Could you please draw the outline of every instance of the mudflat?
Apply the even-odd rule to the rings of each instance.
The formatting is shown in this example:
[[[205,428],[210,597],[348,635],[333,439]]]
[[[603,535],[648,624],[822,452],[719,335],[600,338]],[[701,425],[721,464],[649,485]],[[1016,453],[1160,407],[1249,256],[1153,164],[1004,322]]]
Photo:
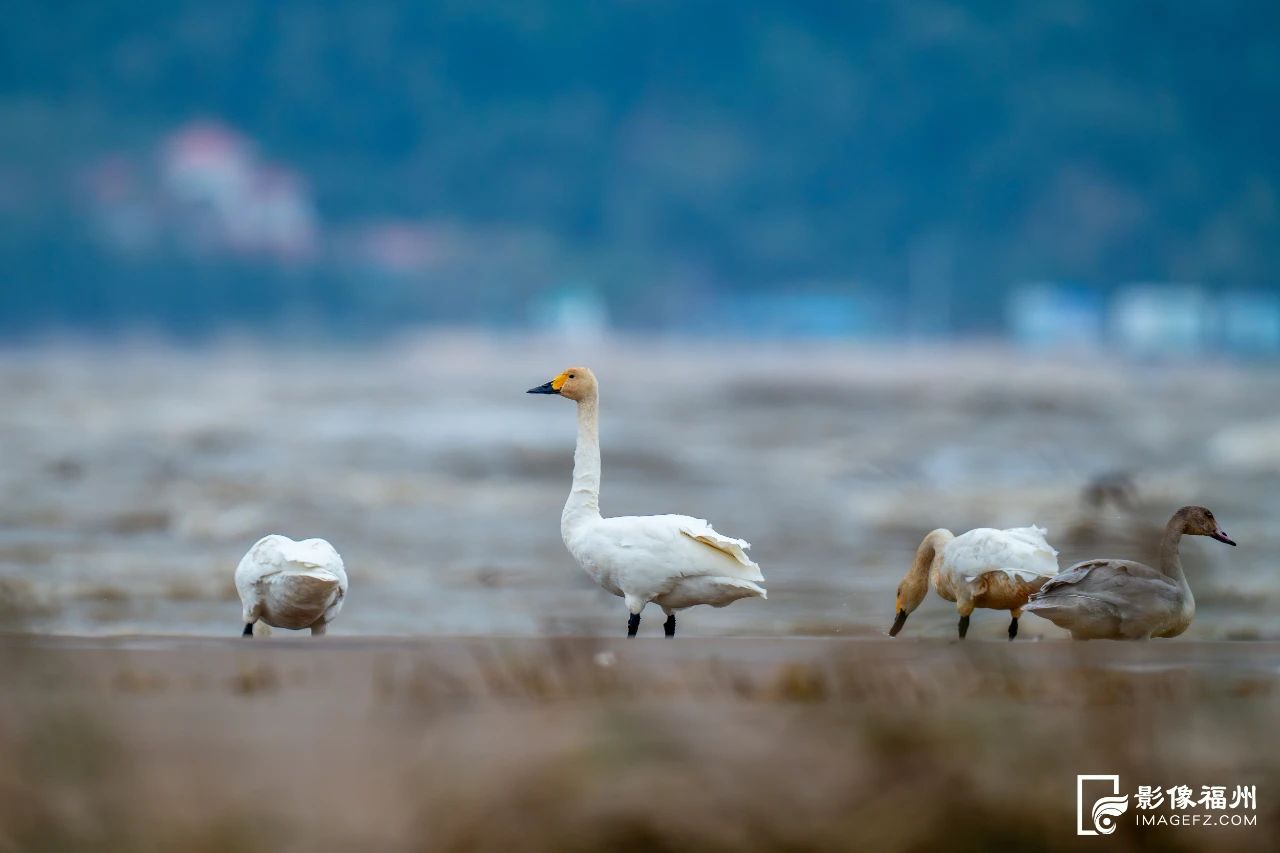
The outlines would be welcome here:
[[[607,516],[677,512],[707,519],[723,534],[748,540],[768,582],[769,601],[742,601],[720,611],[690,610],[680,623],[681,636],[879,636],[894,619],[894,591],[924,535],[935,528],[1044,526],[1062,565],[1102,556],[1151,561],[1171,511],[1189,502],[1209,506],[1241,547],[1188,538],[1181,551],[1198,610],[1185,640],[1280,639],[1280,594],[1273,557],[1280,549],[1280,373],[1269,366],[1196,361],[1147,366],[1107,357],[1071,358],[1002,349],[773,344],[710,346],[640,339],[590,344],[435,335],[374,349],[334,352],[226,347],[202,351],[49,347],[0,358],[0,627],[59,634],[239,634],[243,624],[231,574],[244,553],[265,533],[327,538],[344,556],[352,587],[333,635],[623,635],[627,616],[621,601],[598,589],[565,551],[559,517],[569,490],[576,428],[572,404],[524,393],[570,364],[590,364],[602,381],[603,511]],[[1134,506],[1089,506],[1080,497],[1093,476],[1118,469],[1134,476]],[[903,637],[954,638],[956,607],[931,596],[906,626]],[[973,616],[969,639],[1004,640],[1008,615],[982,611]],[[1052,623],[1031,615],[1019,626],[1022,636],[1065,637]],[[639,632],[661,635],[661,614],[653,608]]]
[[[1275,849],[1280,818],[1276,723],[1280,709],[1280,643],[1187,641],[1135,643],[1003,642],[797,638],[596,639],[583,637],[206,639],[160,636],[58,638],[13,634],[0,639],[5,686],[0,703],[0,849],[266,850],[764,850],[1077,849],[1091,843],[1113,849]],[[1076,774],[1118,774],[1124,785],[1257,786],[1254,826],[1137,826],[1132,805],[1108,839],[1076,837]]]

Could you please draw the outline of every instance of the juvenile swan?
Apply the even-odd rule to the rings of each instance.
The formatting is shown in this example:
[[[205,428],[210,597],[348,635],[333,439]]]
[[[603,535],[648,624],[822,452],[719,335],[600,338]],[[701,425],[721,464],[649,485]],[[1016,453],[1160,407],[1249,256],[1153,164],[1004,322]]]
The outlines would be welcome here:
[[[242,636],[252,636],[254,624],[260,621],[266,626],[289,629],[310,628],[313,636],[322,635],[341,610],[349,586],[342,559],[330,543],[322,539],[295,541],[284,536],[272,534],[264,537],[255,544],[240,562],[235,573],[235,584],[241,600],[245,625]]]
[[[1110,559],[1091,560],[1078,563],[1044,586],[1024,608],[1070,631],[1074,639],[1146,639],[1152,637],[1174,637],[1184,632],[1194,618],[1195,603],[1180,562],[1179,546],[1182,535],[1204,535],[1230,545],[1236,545],[1218,525],[1211,511],[1201,506],[1184,506],[1175,512],[1166,526],[1160,548],[1159,570],[1134,561]]]
[[[1021,610],[1031,594],[1057,573],[1057,552],[1045,541],[1043,528],[1032,527],[1008,529],[978,528],[956,536],[946,529],[937,529],[927,534],[918,549],[913,563],[897,589],[895,620],[888,633],[896,637],[909,615],[925,599],[930,583],[940,597],[956,603],[960,616],[958,630],[960,640],[965,638],[974,607],[1011,611],[1012,617],[1008,630],[1009,640],[1016,638]]]
[[[596,378],[588,368],[573,367],[527,393],[560,395],[577,403],[578,430],[571,491],[562,513],[561,532],[567,549],[594,581],[608,591],[624,598],[628,611],[628,638],[636,635],[642,610],[652,600],[668,615],[664,627],[666,637],[675,636],[675,611],[704,603],[718,608],[744,597],[767,597],[760,567],[746,556],[747,542],[719,535],[705,520],[679,515],[641,516],[602,518],[599,508],[601,465],[598,431],[598,388]]]

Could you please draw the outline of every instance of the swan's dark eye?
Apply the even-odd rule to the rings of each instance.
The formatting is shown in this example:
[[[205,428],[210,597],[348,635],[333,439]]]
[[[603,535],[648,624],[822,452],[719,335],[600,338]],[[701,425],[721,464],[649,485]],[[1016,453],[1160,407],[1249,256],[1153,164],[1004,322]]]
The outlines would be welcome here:
[[[575,374],[570,373],[568,376],[569,379],[571,379],[575,378]]]

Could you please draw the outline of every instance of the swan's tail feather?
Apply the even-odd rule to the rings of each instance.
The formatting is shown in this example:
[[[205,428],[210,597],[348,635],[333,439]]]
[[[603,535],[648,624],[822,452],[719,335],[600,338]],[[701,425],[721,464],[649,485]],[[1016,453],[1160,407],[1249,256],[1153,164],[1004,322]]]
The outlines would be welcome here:
[[[762,581],[764,580],[760,567],[745,552],[751,547],[748,542],[719,534],[703,521],[700,527],[690,524],[680,527],[682,533],[694,540],[715,549],[732,558],[743,568],[741,574],[744,579]]]
[[[340,582],[339,578],[331,572],[316,566],[311,566],[305,571],[287,571],[281,574],[286,578],[306,579],[303,583],[315,582],[327,586],[337,587]]]
[[[269,586],[266,596],[272,622],[278,627],[297,629],[308,627],[322,617],[331,604],[341,595],[340,582],[336,576],[323,570],[281,572],[268,578]]]
[[[724,586],[732,587],[744,593],[736,598],[758,597],[767,600],[767,589],[751,581],[739,578],[719,577],[714,580]],[[713,606],[724,606],[732,602],[726,601],[721,604],[713,604]]]

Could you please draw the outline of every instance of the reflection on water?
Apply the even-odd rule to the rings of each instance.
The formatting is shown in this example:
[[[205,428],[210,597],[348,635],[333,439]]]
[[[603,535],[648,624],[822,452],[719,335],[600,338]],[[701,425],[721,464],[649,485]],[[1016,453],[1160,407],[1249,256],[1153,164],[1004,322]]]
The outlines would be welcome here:
[[[299,353],[224,348],[209,352],[60,349],[7,353],[0,364],[0,617],[40,631],[237,634],[239,611],[230,577],[240,556],[263,533],[326,537],[345,555],[353,587],[335,633],[623,633],[622,603],[595,588],[570,560],[559,539],[559,511],[569,485],[574,427],[571,403],[522,393],[572,363],[590,363],[601,378],[605,513],[682,512],[709,518],[721,532],[749,539],[768,579],[770,599],[690,612],[680,625],[684,634],[879,634],[892,618],[893,590],[922,534],[935,527],[1045,525],[1067,561],[1090,556],[1140,556],[1171,510],[1188,501],[1210,505],[1241,548],[1188,539],[1183,556],[1200,608],[1190,637],[1280,637],[1274,558],[1280,535],[1268,522],[1280,509],[1280,374],[1273,370],[1206,364],[1123,366],[1102,361],[1028,360],[1005,351],[703,346],[640,342],[572,348],[548,342],[439,337],[373,351]],[[1133,472],[1142,498],[1136,511],[1086,509],[1078,497],[1090,476],[1117,468]],[[952,605],[933,598],[914,616],[904,636],[950,636]],[[1004,637],[1005,618],[978,613],[970,637]],[[1027,618],[1025,635],[1064,636],[1045,621]],[[640,630],[660,636],[656,610]]]

